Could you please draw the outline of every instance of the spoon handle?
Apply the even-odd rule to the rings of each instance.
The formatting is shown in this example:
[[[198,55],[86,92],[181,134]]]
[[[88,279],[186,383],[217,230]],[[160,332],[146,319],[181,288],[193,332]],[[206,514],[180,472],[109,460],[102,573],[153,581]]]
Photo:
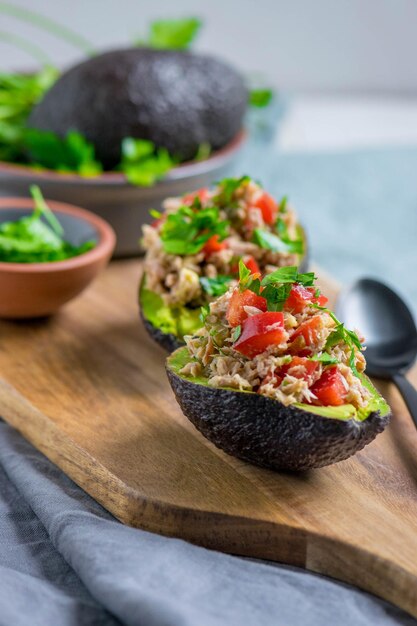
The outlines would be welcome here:
[[[417,429],[417,391],[414,387],[403,374],[397,374],[393,376],[393,380],[400,392],[405,402],[410,413],[414,423]]]

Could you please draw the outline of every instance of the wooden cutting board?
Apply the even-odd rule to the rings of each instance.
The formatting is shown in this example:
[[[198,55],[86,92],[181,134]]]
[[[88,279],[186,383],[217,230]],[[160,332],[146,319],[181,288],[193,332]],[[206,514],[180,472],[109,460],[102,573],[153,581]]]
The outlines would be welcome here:
[[[394,409],[394,417],[386,432],[353,458],[333,466],[300,475],[276,473],[247,464],[224,454],[205,440],[183,416],[168,385],[164,370],[164,353],[148,339],[139,321],[136,294],[141,269],[139,261],[115,261],[87,292],[52,319],[27,323],[0,322],[0,414],[87,492],[124,523],[230,553],[279,561],[303,567],[351,583],[391,601],[417,617],[417,433],[399,396],[390,384],[378,385]],[[335,285],[322,280],[323,291],[335,295]],[[410,376],[417,381],[417,369]]]

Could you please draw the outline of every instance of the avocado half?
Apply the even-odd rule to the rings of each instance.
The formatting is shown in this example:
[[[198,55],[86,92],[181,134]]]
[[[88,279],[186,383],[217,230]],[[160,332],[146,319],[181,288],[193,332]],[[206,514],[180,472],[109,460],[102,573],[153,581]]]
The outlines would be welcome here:
[[[122,139],[128,137],[150,140],[158,147],[164,147],[181,161],[193,159],[202,144],[209,144],[214,151],[223,147],[241,130],[248,101],[248,93],[241,75],[229,65],[215,58],[184,51],[160,50],[143,47],[115,50],[98,55],[71,68],[62,75],[34,108],[28,120],[28,127],[52,132],[64,138],[70,130],[81,132],[94,146],[96,156],[108,170],[120,163]]]
[[[180,375],[179,371],[189,360],[188,350],[184,347],[177,350],[168,357],[166,364],[167,375],[177,400],[184,414],[207,439],[229,454],[263,467],[275,470],[303,471],[321,467],[347,459],[373,440],[388,424],[390,417],[390,408],[366,376],[362,375],[362,381],[372,393],[372,399],[366,408],[358,410],[351,404],[337,407],[317,407],[301,404],[286,406],[277,401],[253,392],[238,391],[233,389],[208,387],[206,378],[201,377],[193,378]]]
[[[139,288],[139,296],[140,316],[146,330],[149,335],[156,343],[169,352],[171,352],[184,345],[183,336],[189,334],[193,334],[202,326],[200,316],[201,311],[200,307],[194,309],[184,306],[172,309],[165,304],[160,296],[146,288],[146,273],[142,277]],[[299,230],[303,238],[305,251],[299,265],[299,273],[306,272],[309,264],[309,250],[304,230],[299,225]]]

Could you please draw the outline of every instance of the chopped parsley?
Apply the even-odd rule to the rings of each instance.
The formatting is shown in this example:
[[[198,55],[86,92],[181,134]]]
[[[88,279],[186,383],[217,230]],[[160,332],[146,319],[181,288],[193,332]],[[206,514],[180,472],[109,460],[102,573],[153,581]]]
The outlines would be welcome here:
[[[249,95],[249,105],[259,108],[263,108],[269,105],[273,98],[274,93],[271,89],[265,88],[255,89],[250,90]]]
[[[338,359],[334,357],[332,357],[329,353],[325,352],[324,352],[320,355],[315,355],[311,357],[309,357],[309,360],[322,363],[322,364],[326,365],[335,364],[339,363]]]
[[[0,226],[0,261],[15,263],[39,263],[64,260],[81,254],[95,247],[95,241],[88,241],[78,246],[72,245],[63,238],[63,228],[47,205],[38,186],[31,186],[31,193],[34,200],[34,211],[29,215],[15,221],[3,222]]]
[[[165,148],[156,148],[153,142],[146,140],[128,137],[122,140],[122,158],[118,168],[124,173],[128,181],[133,185],[146,186],[151,186],[158,180],[162,178],[170,169],[176,165],[176,161],[171,157]]]
[[[102,166],[95,158],[94,146],[83,137],[80,133],[73,131],[68,132],[66,136],[62,138],[52,132],[29,128],[23,133],[23,140],[24,148],[27,152],[32,163],[49,169],[53,169],[59,172],[65,173],[74,172],[83,176],[94,176],[102,173]]]
[[[237,340],[238,340],[241,334],[242,330],[242,329],[241,325],[239,325],[235,327],[232,333],[232,337],[231,337],[234,344]]]
[[[231,276],[222,275],[218,275],[216,278],[200,277],[200,283],[206,293],[210,296],[217,297],[223,295],[228,289],[229,285],[232,280]]]
[[[303,243],[302,239],[292,240],[288,237],[288,234],[278,236],[265,229],[255,228],[253,235],[253,242],[262,248],[271,250],[275,252],[284,253],[302,254],[303,250]],[[281,220],[282,224],[283,220]]]
[[[332,311],[325,307],[322,307],[313,303],[310,305],[317,309],[324,311],[332,318],[336,325],[334,329],[329,336],[325,346],[325,350],[340,343],[344,343],[349,347],[350,351],[349,365],[354,375],[359,377],[355,362],[355,348],[361,351],[362,345],[360,340],[355,332],[348,329],[340,321]]]
[[[220,188],[218,193],[213,200],[216,203],[223,207],[224,206],[230,206],[232,202],[233,196],[237,189],[243,184],[250,182],[251,178],[246,175],[239,178],[226,178],[218,182],[217,184]]]
[[[217,207],[209,207],[196,210],[191,207],[182,206],[174,213],[168,214],[166,219],[160,231],[160,235],[165,252],[177,255],[193,255],[198,253],[212,236],[217,235],[219,240],[223,240],[228,234],[228,221],[220,221],[219,210]]]
[[[142,45],[146,45],[158,49],[188,49],[190,45],[197,35],[203,23],[198,18],[185,18],[183,19],[164,19],[153,21],[150,25],[150,31],[146,41],[138,41],[137,44]]]

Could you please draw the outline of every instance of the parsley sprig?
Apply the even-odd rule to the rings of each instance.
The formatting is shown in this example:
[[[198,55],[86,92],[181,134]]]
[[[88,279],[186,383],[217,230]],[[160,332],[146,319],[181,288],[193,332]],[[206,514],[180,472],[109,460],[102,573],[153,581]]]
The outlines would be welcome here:
[[[350,351],[349,365],[353,373],[356,377],[360,377],[356,365],[356,349],[361,350],[362,346],[361,342],[358,336],[354,331],[347,329],[344,325],[329,308],[318,305],[314,303],[310,305],[319,310],[325,311],[332,319],[336,325],[334,329],[328,337],[325,347],[326,350],[340,343],[344,343],[349,347]]]
[[[200,283],[204,290],[209,296],[216,297],[223,295],[228,290],[230,282],[234,279],[230,276],[224,275],[218,275],[216,278],[200,277]]]
[[[212,236],[217,235],[220,241],[227,237],[228,233],[228,222],[220,220],[219,207],[196,208],[193,203],[192,207],[184,206],[180,207],[176,212],[168,215],[161,229],[160,234],[165,252],[177,255],[193,255],[198,253]]]
[[[262,295],[267,301],[267,311],[282,311],[285,303],[288,298],[293,284],[298,283],[304,286],[312,286],[317,276],[312,272],[299,274],[296,266],[283,267],[265,276],[262,280],[251,274],[251,273],[241,260],[239,266],[239,287],[241,291],[248,289],[259,295],[262,287]]]

